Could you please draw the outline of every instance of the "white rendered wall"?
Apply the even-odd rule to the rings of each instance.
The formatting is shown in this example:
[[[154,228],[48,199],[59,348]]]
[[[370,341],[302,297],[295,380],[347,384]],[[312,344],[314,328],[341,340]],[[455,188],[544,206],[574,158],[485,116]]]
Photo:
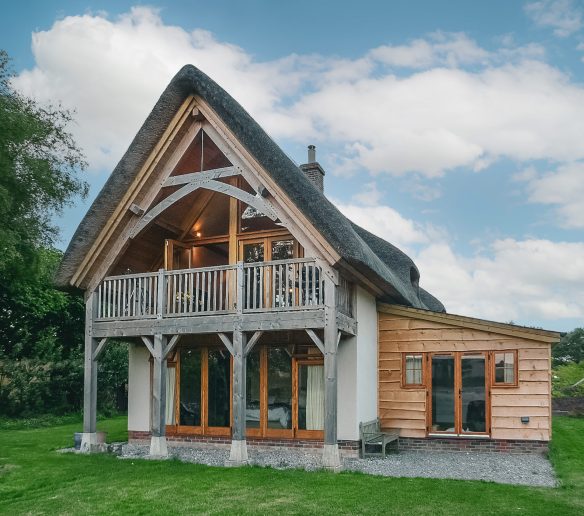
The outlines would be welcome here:
[[[128,390],[128,429],[134,431],[150,431],[150,361],[149,363],[150,354],[145,346],[140,346],[132,343],[129,347],[129,368],[128,373],[129,377]]]
[[[375,298],[360,287],[356,287],[354,302],[354,310],[358,323],[358,334],[354,337],[342,339],[338,352],[338,407],[337,424],[339,440],[359,440],[359,422],[372,420],[378,416],[377,399],[378,394],[377,387],[378,364],[377,341],[377,308]]]

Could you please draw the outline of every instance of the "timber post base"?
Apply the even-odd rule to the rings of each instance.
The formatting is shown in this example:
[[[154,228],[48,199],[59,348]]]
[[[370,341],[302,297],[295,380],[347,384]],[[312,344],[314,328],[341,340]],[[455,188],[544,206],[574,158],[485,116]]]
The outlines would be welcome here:
[[[80,450],[81,453],[102,453],[107,451],[107,447],[104,441],[105,435],[103,432],[93,432],[89,433],[85,432],[82,435]]]
[[[244,466],[249,464],[249,460],[247,450],[247,445],[246,440],[232,440],[231,444],[230,453],[229,459],[226,461],[225,465],[229,467],[233,467]]]
[[[150,446],[150,456],[157,458],[164,458],[168,457],[168,450],[166,438],[165,436],[152,436]]]
[[[325,444],[323,448],[323,454],[322,461],[324,469],[331,471],[336,473],[342,471],[342,465],[341,465],[339,449],[338,444]]]

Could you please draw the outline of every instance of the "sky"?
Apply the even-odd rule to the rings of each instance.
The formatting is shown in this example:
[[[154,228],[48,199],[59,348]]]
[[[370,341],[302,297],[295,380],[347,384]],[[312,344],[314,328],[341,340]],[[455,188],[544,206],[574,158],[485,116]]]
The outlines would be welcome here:
[[[306,161],[306,145],[317,145],[317,159],[326,171],[325,193],[346,216],[409,253],[420,269],[422,286],[438,297],[452,313],[567,332],[584,322],[584,0],[400,1],[254,1],[96,2],[85,0],[6,2],[0,20],[0,45],[13,59],[14,87],[27,96],[75,110],[75,122],[70,128],[90,164],[85,176],[91,187],[89,199],[79,200],[55,220],[62,230],[61,248],[66,248],[74,230],[173,75],[187,62],[199,67],[238,100],[297,164]]]

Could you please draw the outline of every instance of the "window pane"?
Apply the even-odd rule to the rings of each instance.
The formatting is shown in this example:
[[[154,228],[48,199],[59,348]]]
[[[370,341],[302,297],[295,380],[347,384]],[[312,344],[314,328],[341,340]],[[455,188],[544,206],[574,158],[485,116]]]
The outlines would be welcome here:
[[[179,408],[180,419],[179,424],[186,426],[201,426],[201,351],[194,349],[182,349],[180,357],[180,410]]]
[[[230,357],[229,353],[223,350],[210,350],[208,354],[208,425],[214,427],[230,427]]]
[[[323,430],[324,426],[324,367],[321,365],[299,365],[299,372],[298,412],[298,421],[299,429],[308,430]]]
[[[504,383],[515,384],[515,353],[511,352],[505,353],[495,353],[495,383]]]
[[[260,428],[260,353],[259,348],[254,350],[247,356],[246,371],[246,424],[247,428]]]
[[[405,366],[406,372],[405,381],[407,385],[418,385],[422,384],[422,355],[406,355],[405,360]]]
[[[272,260],[280,260],[293,259],[294,240],[276,240],[272,242]]]
[[[440,431],[455,432],[455,415],[454,392],[455,362],[453,356],[442,355],[432,356],[432,431]]]
[[[285,348],[270,348],[268,351],[268,428],[285,429],[292,429],[292,360]]]

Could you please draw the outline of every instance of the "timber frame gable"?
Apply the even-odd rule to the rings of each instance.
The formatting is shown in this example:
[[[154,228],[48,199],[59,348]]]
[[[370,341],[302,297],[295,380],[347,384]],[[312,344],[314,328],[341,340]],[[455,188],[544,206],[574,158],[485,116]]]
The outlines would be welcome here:
[[[336,283],[337,274],[332,268],[341,258],[287,197],[285,193],[250,155],[225,126],[203,99],[194,97],[187,99],[173,120],[174,126],[169,126],[137,175],[128,192],[112,215],[72,279],[73,285],[93,291],[110,271],[131,240],[140,235],[165,210],[184,197],[198,189],[202,189],[225,194],[254,208],[272,220],[280,220],[308,253],[328,265],[326,273]],[[201,131],[214,143],[232,164],[231,166],[176,176],[171,175],[178,162]],[[219,179],[241,176],[256,191],[254,195]],[[180,188],[156,204],[155,200],[162,188],[180,186]]]

